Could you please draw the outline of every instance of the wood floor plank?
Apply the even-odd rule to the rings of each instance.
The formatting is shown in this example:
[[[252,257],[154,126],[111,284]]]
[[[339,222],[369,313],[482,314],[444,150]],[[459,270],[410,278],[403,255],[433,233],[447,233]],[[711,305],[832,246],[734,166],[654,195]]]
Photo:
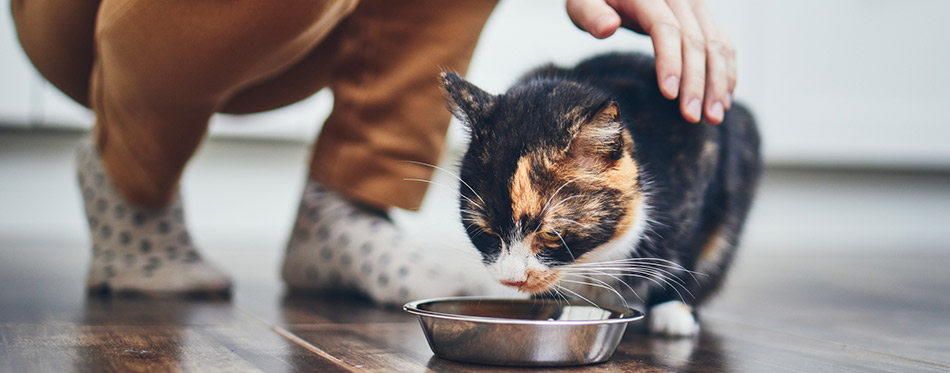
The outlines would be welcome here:
[[[70,289],[80,294],[62,294],[55,285],[40,281],[40,286],[29,287],[29,291],[17,290],[0,294],[0,324],[60,324],[83,325],[220,325],[245,323],[252,319],[245,313],[236,308],[226,299],[217,298],[195,299],[177,299],[173,298],[159,299],[115,298],[85,295],[82,289]]]
[[[723,292],[703,314],[708,316],[810,338],[834,342],[881,353],[950,366],[950,300],[945,294],[950,287],[950,271],[946,271],[950,254],[928,254],[896,255],[888,253],[869,253],[862,255],[824,254],[818,258],[814,254],[784,255],[750,252],[740,259]]]
[[[347,371],[341,366],[283,338],[266,328],[253,326],[181,326],[159,325],[150,326],[136,325],[113,326],[39,325],[0,325],[0,371],[20,372],[108,371],[113,372],[172,371],[232,372],[241,371],[313,371],[330,372]]]
[[[125,372],[148,371],[266,371],[314,371],[327,372],[348,371],[332,360],[321,356],[277,333],[258,318],[234,306],[231,301],[221,298],[135,298],[88,296],[83,288],[83,271],[81,266],[83,254],[77,250],[48,247],[13,246],[0,248],[0,281],[5,287],[0,293],[0,372],[31,372],[106,371]]]
[[[627,333],[613,358],[608,363],[569,369],[579,371],[647,371],[742,372],[785,371],[793,372],[844,371],[924,372],[945,371],[947,367],[874,352],[826,341],[800,337],[734,323],[709,320],[701,336],[694,339],[669,339],[653,337],[633,332]],[[354,368],[371,372],[397,371],[412,372],[429,370],[450,372],[484,370],[507,372],[523,369],[500,367],[490,367],[453,362],[435,357],[429,348],[419,325],[412,323],[387,323],[383,324],[334,324],[296,325],[288,328],[292,333]]]
[[[627,333],[614,358],[618,359],[636,359],[657,367],[678,371],[715,372],[752,372],[775,371],[804,372],[830,371],[841,372],[925,372],[946,371],[947,367],[875,352],[827,341],[785,334],[772,330],[757,328],[742,324],[708,319],[700,336],[694,339],[667,339]]]
[[[246,311],[272,324],[283,325],[338,323],[398,323],[413,322],[415,317],[402,311],[399,307],[392,306],[385,308],[378,307],[368,300],[351,294],[332,294],[313,292],[288,292],[282,284],[270,283],[257,283],[237,288],[233,303],[236,307]]]

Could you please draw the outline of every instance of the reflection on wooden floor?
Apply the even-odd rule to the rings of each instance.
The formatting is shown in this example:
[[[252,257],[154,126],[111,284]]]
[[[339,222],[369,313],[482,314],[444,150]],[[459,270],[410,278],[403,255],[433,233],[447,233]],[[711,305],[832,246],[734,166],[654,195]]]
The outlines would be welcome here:
[[[81,249],[1,247],[0,256],[0,372],[121,371],[363,371],[400,372],[435,371],[458,372],[482,370],[487,367],[451,362],[433,356],[415,318],[399,310],[375,308],[362,300],[338,296],[286,295],[280,284],[238,277],[234,299],[113,299],[84,295],[81,284],[82,272],[77,266],[40,266],[44,258],[56,257],[65,262],[84,256]],[[613,358],[605,364],[567,369],[591,371],[900,371],[940,371],[950,369],[950,297],[945,296],[950,277],[946,269],[950,254],[903,255],[871,254],[860,258],[827,255],[818,260],[805,256],[763,254],[750,250],[738,264],[722,296],[703,314],[703,332],[698,338],[681,340],[654,338],[630,330]],[[498,371],[515,371],[519,369],[490,367]]]

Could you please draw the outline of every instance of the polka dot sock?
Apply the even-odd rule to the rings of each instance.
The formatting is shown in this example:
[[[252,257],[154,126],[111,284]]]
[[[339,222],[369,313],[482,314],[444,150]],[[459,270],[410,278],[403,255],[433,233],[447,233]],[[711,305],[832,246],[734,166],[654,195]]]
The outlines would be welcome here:
[[[364,293],[380,304],[400,305],[409,301],[424,298],[482,293],[484,284],[465,273],[451,269],[452,264],[432,253],[426,253],[411,242],[383,212],[360,206],[343,198],[313,181],[308,181],[299,208],[294,230],[288,245],[282,273],[285,282],[292,288],[312,290],[346,290]]]
[[[232,285],[228,276],[204,260],[193,244],[185,224],[180,197],[176,196],[170,205],[164,208],[149,209],[132,206],[124,202],[110,181],[91,140],[86,138],[80,144],[77,150],[78,177],[91,234],[93,256],[87,278],[87,287],[92,291],[111,291],[117,293],[145,293],[155,295],[165,295],[227,293]]]

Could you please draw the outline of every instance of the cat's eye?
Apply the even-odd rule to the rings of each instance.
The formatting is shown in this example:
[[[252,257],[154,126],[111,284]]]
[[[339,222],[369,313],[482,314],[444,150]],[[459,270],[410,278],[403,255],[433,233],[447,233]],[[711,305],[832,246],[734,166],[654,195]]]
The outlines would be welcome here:
[[[561,239],[561,238],[556,232],[552,231],[543,231],[539,233],[539,237],[543,240],[549,243],[559,243]]]

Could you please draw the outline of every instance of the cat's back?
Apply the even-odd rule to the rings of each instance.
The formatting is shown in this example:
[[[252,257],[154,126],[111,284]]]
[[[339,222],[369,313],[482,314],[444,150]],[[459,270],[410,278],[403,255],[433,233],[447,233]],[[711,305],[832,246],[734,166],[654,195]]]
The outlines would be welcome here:
[[[722,124],[718,125],[688,123],[681,114],[678,100],[668,100],[659,90],[653,56],[636,53],[611,53],[593,57],[561,73],[566,77],[601,90],[619,104],[622,119],[634,140],[634,157],[652,180],[662,186],[654,190],[656,202],[660,210],[681,211],[689,215],[701,213],[682,209],[683,205],[702,206],[706,203],[689,203],[690,196],[700,196],[720,190],[729,190],[737,193],[712,204],[737,203],[747,206],[761,172],[760,139],[753,116],[743,105],[736,103],[727,111]],[[689,220],[684,216],[669,216],[676,221]]]

